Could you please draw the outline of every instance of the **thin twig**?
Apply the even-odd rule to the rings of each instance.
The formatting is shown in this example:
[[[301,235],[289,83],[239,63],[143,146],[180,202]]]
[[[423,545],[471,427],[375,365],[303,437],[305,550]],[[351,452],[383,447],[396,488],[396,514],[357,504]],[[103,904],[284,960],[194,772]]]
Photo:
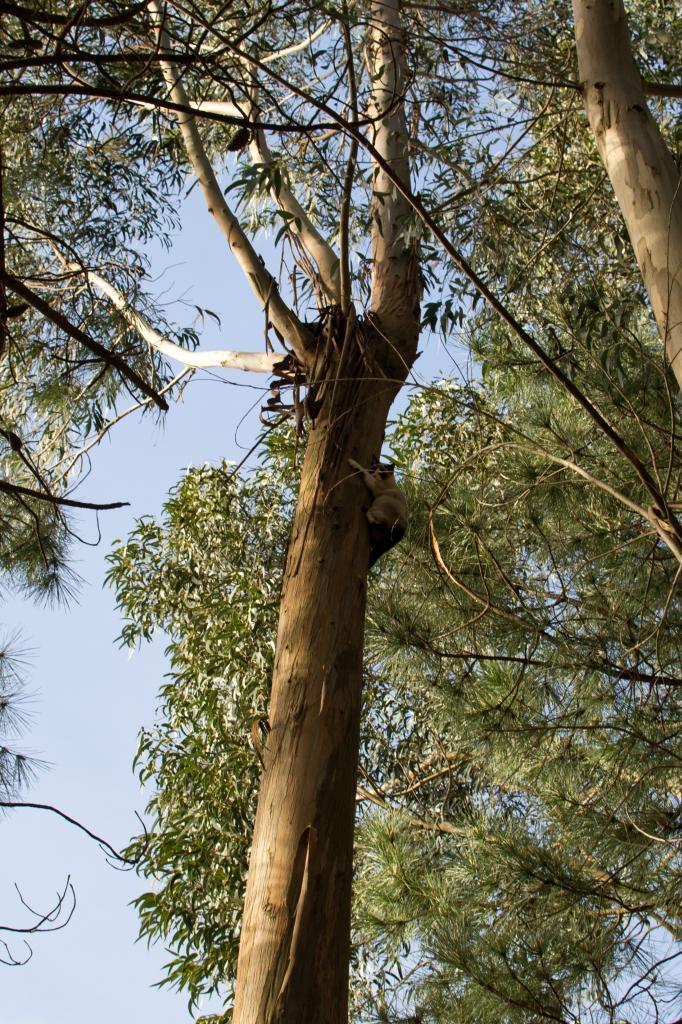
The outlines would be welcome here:
[[[17,496],[25,496],[44,501],[55,505],[99,511],[115,509],[128,506],[130,502],[95,503],[60,497],[8,482],[0,479],[0,491]]]
[[[0,807],[11,808],[24,808],[45,810],[55,814],[86,834],[90,838],[97,842],[107,855],[118,861],[129,864],[133,864],[134,862],[120,854],[110,843],[93,832],[78,821],[57,808],[51,805],[39,803],[15,801],[0,801]]]

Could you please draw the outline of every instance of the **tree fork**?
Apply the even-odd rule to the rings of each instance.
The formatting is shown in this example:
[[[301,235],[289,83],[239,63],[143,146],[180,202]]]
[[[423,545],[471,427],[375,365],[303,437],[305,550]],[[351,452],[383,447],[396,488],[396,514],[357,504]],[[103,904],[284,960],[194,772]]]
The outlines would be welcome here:
[[[234,1024],[317,1024],[343,1024],[347,1018],[353,840],[363,664],[363,645],[369,539],[362,506],[368,497],[346,462],[352,456],[366,464],[380,450],[388,411],[416,351],[416,330],[396,378],[395,358],[380,331],[366,321],[355,326],[345,359],[343,376],[329,387],[318,417],[309,434],[283,584],[272,686],[270,719],[249,870],[239,956]]]

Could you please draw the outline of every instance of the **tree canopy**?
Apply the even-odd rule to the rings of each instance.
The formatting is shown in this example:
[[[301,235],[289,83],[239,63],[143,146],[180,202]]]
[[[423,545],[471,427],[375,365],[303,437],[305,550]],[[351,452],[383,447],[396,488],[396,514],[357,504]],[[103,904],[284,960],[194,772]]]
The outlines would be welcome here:
[[[678,444],[680,189],[680,28],[665,3],[628,3],[629,35],[621,4],[384,2],[209,4],[3,3],[0,301],[1,566],[10,583],[43,595],[68,590],[71,490],[87,475],[87,456],[118,418],[126,392],[137,407],[165,410],[184,369],[208,365],[275,375],[263,413],[269,439],[262,468],[245,478],[226,466],[192,471],[180,482],[159,520],[145,519],[112,557],[111,568],[131,645],[162,629],[169,637],[170,671],[156,728],[142,733],[137,768],[159,788],[150,804],[152,828],[130,846],[144,874],[162,884],[139,898],[143,934],[172,944],[167,980],[197,996],[221,986],[231,999],[239,936],[245,985],[236,1020],[296,1020],[301,1007],[326,994],[339,1022],[346,960],[355,748],[361,730],[352,998],[357,1019],[499,1021],[660,1018],[670,998],[668,967],[679,954],[679,576],[682,563]],[[265,352],[203,349],[196,331],[169,323],[149,286],[145,243],[168,238],[181,192],[196,184],[264,313]],[[362,668],[366,529],[347,461],[378,454],[391,400],[412,373],[420,327],[442,336],[457,372],[418,391],[390,435],[413,510],[409,541],[374,576]],[[254,246],[269,231],[281,255],[279,271],[265,266]],[[251,725],[271,717],[260,765],[247,743]],[[240,916],[251,821],[257,817],[246,913]],[[327,930],[318,924],[337,902],[342,909]]]
[[[597,1019],[646,1018],[650,1005],[662,1010],[675,988],[666,958],[679,956],[679,677],[674,560],[614,492],[610,446],[574,417],[569,398],[510,359],[471,385],[444,381],[417,393],[390,436],[413,508],[410,539],[375,576],[369,615],[358,809],[359,825],[354,992],[358,1019],[398,1019],[408,1005],[422,1020],[568,1020],[581,1011]],[[145,873],[162,886],[140,898],[143,935],[164,938],[175,952],[166,977],[195,997],[215,987],[230,991],[245,863],[246,829],[260,765],[249,743],[249,727],[265,706],[292,467],[280,442],[274,442],[267,462],[254,478],[239,484],[230,467],[190,471],[158,523],[144,521],[112,557],[112,575],[127,622],[122,636],[131,644],[161,627],[169,633],[171,666],[156,728],[141,737],[139,770],[160,787],[152,803],[151,838],[143,835],[132,845]],[[590,478],[572,469],[565,449],[589,452]],[[241,512],[256,497],[260,515]],[[265,522],[265,536],[243,526]]]

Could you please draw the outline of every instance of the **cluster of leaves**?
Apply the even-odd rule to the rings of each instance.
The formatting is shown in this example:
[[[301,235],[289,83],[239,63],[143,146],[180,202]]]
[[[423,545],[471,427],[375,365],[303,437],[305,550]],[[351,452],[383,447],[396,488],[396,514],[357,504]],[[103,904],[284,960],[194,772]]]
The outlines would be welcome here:
[[[159,519],[142,519],[126,542],[111,553],[109,576],[126,619],[121,640],[132,648],[158,631],[168,638],[169,677],[161,689],[157,725],[142,732],[136,762],[141,781],[154,789],[148,808],[149,828],[133,841],[126,852],[153,886],[137,899],[142,936],[151,941],[161,937],[173,952],[164,981],[187,991],[192,1004],[234,976],[248,853],[260,767],[250,736],[252,722],[267,712],[281,573],[293,496],[282,470],[291,461],[287,443],[270,439],[271,472],[259,471],[242,481],[228,464],[189,470],[168,501]]]

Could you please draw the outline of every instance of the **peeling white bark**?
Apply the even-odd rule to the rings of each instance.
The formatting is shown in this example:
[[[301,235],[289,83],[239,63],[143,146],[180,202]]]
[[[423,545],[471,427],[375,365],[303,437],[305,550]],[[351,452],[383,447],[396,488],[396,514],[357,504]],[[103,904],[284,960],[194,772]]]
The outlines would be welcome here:
[[[203,194],[209,211],[214,217],[235,257],[263,308],[267,307],[270,320],[292,347],[302,362],[307,362],[313,339],[309,331],[282,299],[272,276],[267,270],[226,201],[202,142],[194,116],[180,114],[177,119],[188,158]],[[173,64],[171,41],[163,26],[163,12],[156,0],[150,0],[149,7],[158,35],[160,51],[169,55],[169,59],[160,61],[163,76],[173,101],[186,107],[190,103],[181,81],[179,69]]]
[[[682,191],[679,171],[646,104],[642,80],[633,58],[623,0],[573,0],[573,7],[580,80],[588,116],[599,152],[612,184],[626,225],[669,361],[682,388]]]

